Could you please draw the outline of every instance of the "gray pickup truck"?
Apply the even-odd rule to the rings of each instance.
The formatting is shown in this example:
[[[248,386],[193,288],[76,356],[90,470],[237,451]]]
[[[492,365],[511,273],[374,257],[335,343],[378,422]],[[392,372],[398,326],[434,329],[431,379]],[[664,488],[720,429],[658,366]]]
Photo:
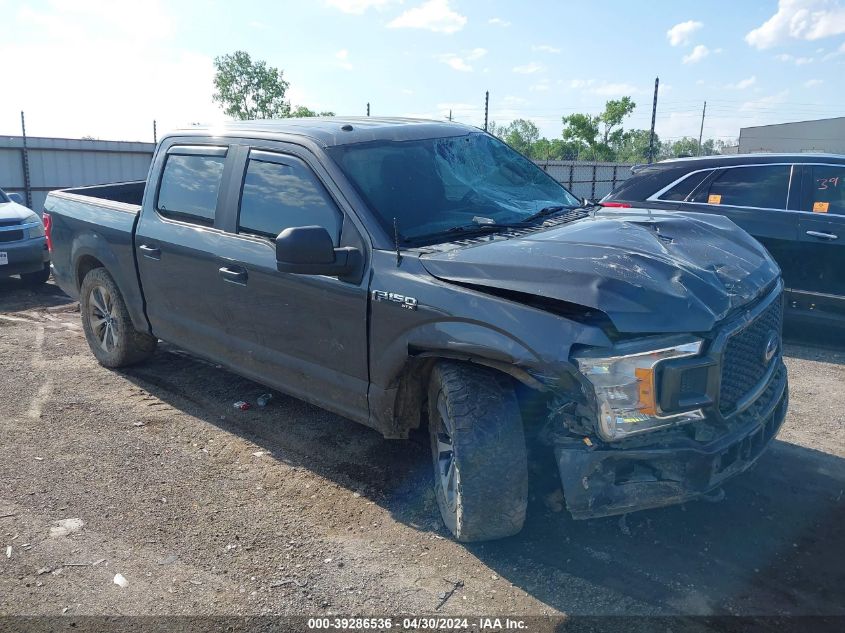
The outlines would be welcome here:
[[[84,330],[94,356],[108,368],[144,361],[162,339],[255,380],[379,430],[386,438],[406,438],[412,429],[428,426],[436,497],[444,522],[459,541],[486,540],[516,534],[524,523],[528,498],[529,456],[554,456],[568,510],[576,518],[606,516],[681,502],[716,491],[724,481],[752,465],[781,427],[788,404],[787,376],[781,353],[782,284],[777,266],[760,245],[724,217],[633,209],[605,209],[577,199],[538,167],[490,135],[468,126],[410,119],[349,118],[244,122],[174,133],[160,140],[146,181],[52,192],[47,201],[55,280],[80,301]]]

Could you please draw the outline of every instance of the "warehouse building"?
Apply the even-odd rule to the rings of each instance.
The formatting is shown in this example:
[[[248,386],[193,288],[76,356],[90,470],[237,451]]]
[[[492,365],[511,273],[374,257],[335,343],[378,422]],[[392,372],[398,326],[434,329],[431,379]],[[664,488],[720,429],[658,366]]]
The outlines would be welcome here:
[[[739,143],[739,153],[758,153],[763,152],[786,153],[817,152],[845,154],[845,117],[834,118],[741,128]]]

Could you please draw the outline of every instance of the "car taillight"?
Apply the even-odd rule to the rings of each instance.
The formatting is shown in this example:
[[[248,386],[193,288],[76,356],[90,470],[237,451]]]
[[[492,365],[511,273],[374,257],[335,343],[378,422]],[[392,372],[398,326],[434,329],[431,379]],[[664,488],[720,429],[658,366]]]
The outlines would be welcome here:
[[[600,205],[606,207],[627,208],[631,208],[631,204],[620,202],[604,202]]]
[[[47,246],[49,251],[52,252],[52,241],[51,236],[52,222],[51,217],[48,213],[44,212],[42,215],[42,219],[44,226]]]

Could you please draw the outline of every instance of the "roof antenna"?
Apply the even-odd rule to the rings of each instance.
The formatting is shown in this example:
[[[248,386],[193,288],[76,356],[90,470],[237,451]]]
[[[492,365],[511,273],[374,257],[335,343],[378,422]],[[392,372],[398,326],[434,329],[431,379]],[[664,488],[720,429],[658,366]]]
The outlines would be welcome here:
[[[394,238],[394,242],[396,253],[396,266],[399,267],[401,262],[401,255],[400,248],[399,235],[398,224],[395,216],[393,219]]]

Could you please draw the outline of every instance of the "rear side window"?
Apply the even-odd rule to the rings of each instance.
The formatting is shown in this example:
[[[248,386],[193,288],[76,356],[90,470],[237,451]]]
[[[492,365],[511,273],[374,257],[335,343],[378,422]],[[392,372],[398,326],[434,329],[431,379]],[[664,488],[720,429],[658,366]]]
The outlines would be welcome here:
[[[845,166],[814,165],[809,168],[811,172],[811,193],[809,202],[810,208],[806,210],[818,213],[845,214]]]
[[[317,177],[305,163],[293,157],[280,156],[271,162],[253,158],[249,160],[244,181],[239,218],[239,232],[257,235],[273,239],[286,228],[302,226],[320,226],[327,229],[335,244],[339,242],[342,219],[341,213]]]
[[[168,155],[162,175],[156,208],[162,216],[206,226],[213,226],[218,194],[225,161],[225,156],[183,155]]]
[[[778,209],[786,209],[789,180],[791,167],[787,165],[762,166],[727,168],[711,182],[710,186],[697,191],[692,197],[692,201],[706,204],[738,206]]]
[[[689,175],[674,186],[662,194],[658,199],[668,201],[685,201],[695,190],[712,172],[711,170],[695,173]]]

